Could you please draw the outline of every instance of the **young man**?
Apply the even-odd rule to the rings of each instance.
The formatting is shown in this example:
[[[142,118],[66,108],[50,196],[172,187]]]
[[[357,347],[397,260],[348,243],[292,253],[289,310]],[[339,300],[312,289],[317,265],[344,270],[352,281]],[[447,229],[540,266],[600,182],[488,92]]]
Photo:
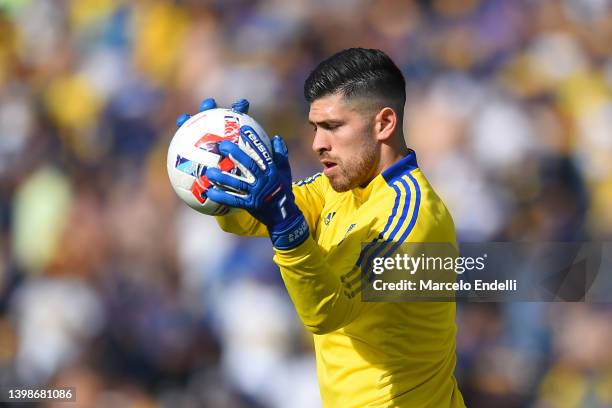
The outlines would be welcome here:
[[[277,135],[273,140],[273,151],[268,151],[252,128],[242,127],[240,136],[259,154],[256,161],[230,142],[221,142],[219,150],[245,171],[252,173],[254,182],[209,167],[205,175],[217,186],[209,190],[208,197],[217,202],[248,210],[217,218],[224,231],[251,236],[270,236],[274,247],[274,260],[279,267],[290,296],[305,327],[313,333],[321,396],[325,407],[391,406],[396,407],[463,407],[464,403],[454,376],[456,327],[454,303],[420,303],[362,302],[360,291],[362,269],[373,252],[384,248],[385,256],[392,255],[403,242],[456,242],[454,226],[450,215],[419,169],[414,152],[406,148],[402,130],[405,82],[401,72],[388,56],[379,50],[347,49],[325,60],[310,74],[305,84],[305,96],[310,105],[309,121],[314,129],[312,148],[321,161],[323,172],[293,184],[285,145]],[[249,103],[243,100],[232,106],[245,113]],[[202,103],[205,109],[217,106],[212,99]]]

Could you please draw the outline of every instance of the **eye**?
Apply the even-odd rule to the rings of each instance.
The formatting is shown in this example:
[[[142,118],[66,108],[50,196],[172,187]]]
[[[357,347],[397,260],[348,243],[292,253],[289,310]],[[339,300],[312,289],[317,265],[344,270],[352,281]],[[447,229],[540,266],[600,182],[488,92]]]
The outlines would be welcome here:
[[[327,123],[324,125],[322,125],[323,128],[327,130],[334,130],[340,127],[341,125],[342,124],[334,123]]]

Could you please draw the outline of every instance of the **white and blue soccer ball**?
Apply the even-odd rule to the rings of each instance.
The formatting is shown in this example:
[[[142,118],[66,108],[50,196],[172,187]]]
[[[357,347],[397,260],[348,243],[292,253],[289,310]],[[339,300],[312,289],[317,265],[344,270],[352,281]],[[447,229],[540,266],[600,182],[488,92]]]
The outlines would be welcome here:
[[[240,165],[236,166],[229,158],[223,158],[220,154],[218,148],[219,141],[228,140],[236,144],[251,157],[257,160],[257,156],[250,146],[242,142],[240,136],[240,127],[246,125],[250,126],[260,135],[266,146],[271,152],[271,142],[263,128],[250,116],[230,109],[217,108],[201,112],[193,116],[178,129],[170,142],[167,158],[167,170],[172,187],[181,200],[194,209],[202,213],[210,215],[224,215],[231,211],[228,207],[215,202],[207,197],[207,192],[211,185],[205,174],[207,167],[215,167],[242,177],[247,181],[252,181],[253,177],[248,170]]]

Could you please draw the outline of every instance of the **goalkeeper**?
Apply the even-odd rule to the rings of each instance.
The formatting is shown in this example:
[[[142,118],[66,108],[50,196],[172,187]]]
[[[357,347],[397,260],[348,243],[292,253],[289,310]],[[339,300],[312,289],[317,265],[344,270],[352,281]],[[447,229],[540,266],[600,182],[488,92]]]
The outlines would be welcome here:
[[[370,242],[387,243],[393,249],[405,242],[455,242],[455,231],[451,216],[418,167],[415,153],[405,146],[402,128],[405,99],[405,83],[402,73],[383,51],[356,48],[342,51],[319,64],[305,81],[304,94],[310,105],[309,120],[314,129],[312,147],[323,167],[323,172],[293,184],[286,146],[278,135],[272,139],[273,152],[267,150],[254,129],[244,126],[240,137],[258,153],[258,160],[254,160],[232,143],[224,141],[219,144],[219,151],[255,177],[253,183],[211,167],[205,174],[216,186],[208,191],[208,197],[219,203],[248,210],[217,218],[222,230],[241,235],[270,237],[274,248],[274,257],[293,303],[305,327],[314,334],[314,345],[321,396],[325,407],[463,407],[464,403],[455,378],[455,304],[451,302],[370,303],[361,301],[360,290],[362,264]],[[249,102],[242,100],[233,105],[233,109],[246,113]],[[214,100],[206,99],[200,109],[216,108]],[[180,126],[189,116],[184,114],[177,122]]]

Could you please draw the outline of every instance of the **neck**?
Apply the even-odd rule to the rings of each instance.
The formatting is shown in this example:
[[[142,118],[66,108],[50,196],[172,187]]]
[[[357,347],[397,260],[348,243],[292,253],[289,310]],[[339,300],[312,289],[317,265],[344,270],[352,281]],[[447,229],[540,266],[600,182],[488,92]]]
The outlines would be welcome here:
[[[403,143],[401,147],[399,146],[394,146],[383,144],[381,147],[380,159],[376,168],[372,169],[373,170],[365,183],[361,184],[360,187],[363,188],[369,184],[376,176],[380,174],[385,170],[393,165],[403,158],[408,154],[409,150]]]
[[[379,164],[377,170],[377,174],[379,174],[396,163],[408,154],[409,150],[407,146],[403,143],[403,138],[401,138],[401,144],[393,145],[382,144]]]

